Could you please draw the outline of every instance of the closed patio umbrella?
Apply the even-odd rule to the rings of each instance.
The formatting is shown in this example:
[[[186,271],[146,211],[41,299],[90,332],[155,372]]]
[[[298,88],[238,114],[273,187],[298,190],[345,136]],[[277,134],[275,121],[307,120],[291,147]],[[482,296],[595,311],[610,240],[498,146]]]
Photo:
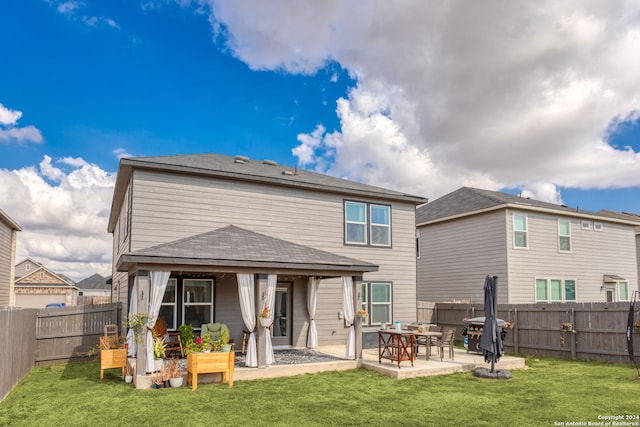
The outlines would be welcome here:
[[[486,363],[491,363],[491,373],[495,372],[495,364],[503,354],[503,345],[496,317],[497,295],[497,285],[498,277],[487,275],[485,280],[484,289],[484,300],[485,322],[483,329],[483,333],[481,337],[480,344]]]
[[[638,291],[634,291],[628,314],[628,322],[626,332],[628,354],[629,356],[630,362],[634,367],[639,378],[640,376],[640,369],[636,361],[635,362],[633,343],[633,334],[634,316],[636,297],[638,295]]]

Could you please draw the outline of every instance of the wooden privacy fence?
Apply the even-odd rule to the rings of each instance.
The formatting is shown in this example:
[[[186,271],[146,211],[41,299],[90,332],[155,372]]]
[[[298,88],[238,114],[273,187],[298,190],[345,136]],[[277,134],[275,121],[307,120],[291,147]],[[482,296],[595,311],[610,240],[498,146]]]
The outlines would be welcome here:
[[[86,357],[86,353],[99,342],[99,336],[103,334],[103,328],[105,324],[122,324],[122,312],[121,303],[113,303],[109,304],[87,305],[38,311],[35,338],[36,345],[35,354],[35,366],[82,360]]]
[[[36,309],[0,307],[0,346],[3,355],[0,359],[0,400],[1,402],[12,389],[30,370],[34,366],[36,318]]]
[[[497,317],[513,323],[515,327],[508,331],[504,344],[505,352],[563,358],[606,361],[616,363],[624,363],[629,362],[626,337],[629,303],[575,303],[553,304],[497,305]],[[484,317],[483,304],[436,303],[433,316],[434,323],[448,327],[456,327],[456,340],[462,341],[463,318]],[[640,334],[634,334],[634,353],[636,360],[640,360]],[[561,330],[562,323],[571,323],[574,331],[568,332]],[[640,320],[640,308],[636,306],[635,321]]]

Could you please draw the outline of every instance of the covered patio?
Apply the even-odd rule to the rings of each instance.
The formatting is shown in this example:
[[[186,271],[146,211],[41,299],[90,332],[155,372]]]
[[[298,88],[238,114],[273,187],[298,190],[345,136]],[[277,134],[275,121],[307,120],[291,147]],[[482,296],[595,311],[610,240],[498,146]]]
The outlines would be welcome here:
[[[316,316],[318,293],[326,279],[338,279],[340,294],[333,294],[323,302],[343,317],[344,326],[331,341],[344,343],[342,357],[353,365],[361,355],[361,322],[354,312],[360,303],[359,291],[363,273],[377,271],[376,265],[257,233],[231,225],[206,233],[122,255],[117,264],[117,270],[129,272],[129,313],[149,313],[148,329],[138,344],[132,341],[133,334],[129,332],[130,356],[135,356],[135,366],[147,368],[136,370],[136,387],[146,388],[148,373],[152,373],[151,329],[161,314],[171,330],[183,323],[190,323],[197,331],[201,324],[217,322],[227,324],[238,351],[246,335],[247,339],[245,369],[260,371],[274,364],[274,348],[317,348],[319,344]],[[268,307],[269,319],[258,321],[258,316]],[[285,305],[288,311],[281,311]]]

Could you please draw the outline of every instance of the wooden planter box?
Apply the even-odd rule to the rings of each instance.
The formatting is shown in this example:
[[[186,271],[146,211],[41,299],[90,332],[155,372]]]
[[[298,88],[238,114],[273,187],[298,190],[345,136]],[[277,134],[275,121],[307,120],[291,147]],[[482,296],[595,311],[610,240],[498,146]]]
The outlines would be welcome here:
[[[223,382],[228,382],[230,388],[233,387],[234,366],[235,358],[235,353],[232,351],[228,352],[194,353],[187,355],[187,384],[192,384],[192,389],[197,390],[197,375],[203,373],[221,373]]]
[[[116,349],[112,350],[100,350],[100,381],[102,381],[105,368],[106,369],[121,368],[122,372],[122,377],[124,377],[127,360],[127,349]]]

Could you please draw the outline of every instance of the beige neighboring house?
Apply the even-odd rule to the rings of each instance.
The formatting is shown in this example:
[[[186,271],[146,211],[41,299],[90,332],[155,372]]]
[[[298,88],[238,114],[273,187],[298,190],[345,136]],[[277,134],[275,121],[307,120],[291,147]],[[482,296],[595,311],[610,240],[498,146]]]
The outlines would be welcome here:
[[[12,301],[15,271],[16,239],[18,231],[22,231],[21,227],[4,212],[0,208],[0,306],[12,306]]]
[[[47,304],[65,304],[65,306],[72,306],[76,305],[78,293],[78,289],[72,280],[62,275],[55,273],[48,269],[40,263],[30,258],[29,257],[16,265],[15,270],[15,284],[14,288],[15,296],[15,306],[19,307],[34,308],[45,308]]]
[[[488,274],[499,277],[498,299],[501,304],[628,301],[638,286],[638,231],[640,217],[615,215],[605,212],[596,213],[493,191],[464,187],[419,207],[416,214],[418,246],[418,277],[417,296],[419,301],[463,301],[482,302],[484,277]]]
[[[265,161],[211,154],[120,159],[108,227],[113,236],[113,300],[127,303],[135,285],[139,301],[147,301],[154,288],[151,275],[156,271],[170,272],[159,313],[171,330],[186,322],[198,331],[203,323],[218,322],[227,324],[236,343],[241,343],[248,322],[255,322],[257,314],[272,300],[273,326],[268,332],[275,348],[307,347],[311,320],[316,325],[318,345],[344,345],[350,329],[343,308],[343,292],[346,285],[357,309],[364,307],[370,314],[364,326],[376,331],[381,322],[416,320],[415,208],[427,199]],[[264,329],[256,327],[259,365],[265,362]],[[309,298],[318,302],[315,314],[310,315]],[[238,274],[242,274],[242,289],[249,291],[240,298]],[[243,317],[242,304],[249,312]]]

